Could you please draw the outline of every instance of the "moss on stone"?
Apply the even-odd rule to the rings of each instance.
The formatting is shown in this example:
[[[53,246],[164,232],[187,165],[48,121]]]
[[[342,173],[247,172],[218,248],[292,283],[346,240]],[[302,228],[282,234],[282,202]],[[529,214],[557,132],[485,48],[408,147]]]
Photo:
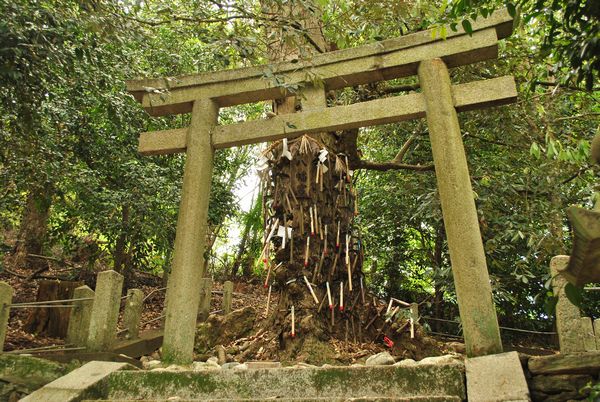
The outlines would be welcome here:
[[[337,385],[342,384],[345,386],[349,385],[354,377],[349,369],[345,368],[329,368],[325,369],[319,369],[315,370],[312,378],[315,388],[318,392],[322,392],[329,386],[333,384]]]
[[[0,354],[0,380],[12,383],[24,385],[28,389],[32,391],[50,382],[67,373],[72,367],[47,360],[28,356],[9,354]]]

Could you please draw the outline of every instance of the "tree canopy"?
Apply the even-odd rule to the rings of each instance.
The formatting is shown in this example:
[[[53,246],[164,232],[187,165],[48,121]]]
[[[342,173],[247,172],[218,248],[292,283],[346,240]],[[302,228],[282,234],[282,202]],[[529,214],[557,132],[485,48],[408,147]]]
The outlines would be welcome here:
[[[184,156],[141,157],[136,151],[138,132],[187,126],[189,115],[150,119],[125,91],[124,79],[169,76],[268,63],[268,50],[276,39],[267,33],[274,28],[285,30],[291,47],[305,39],[308,31],[292,18],[283,18],[269,10],[284,0],[191,1],[31,0],[0,0],[0,109],[0,240],[10,249],[37,239],[39,252],[73,258],[92,243],[94,252],[86,256],[85,267],[113,266],[133,276],[138,270],[160,274],[168,271],[173,247]],[[324,37],[332,48],[346,48],[449,23],[469,30],[472,20],[486,17],[495,9],[506,5],[516,19],[515,34],[501,43],[499,59],[451,70],[454,83],[514,74],[519,87],[519,100],[515,105],[464,113],[460,117],[479,217],[500,322],[525,328],[549,329],[548,308],[553,302],[547,286],[549,258],[570,251],[571,237],[564,209],[573,204],[592,207],[598,187],[598,167],[590,164],[590,140],[598,132],[600,111],[597,81],[600,59],[599,3],[592,1],[557,0],[553,1],[438,1],[294,0],[309,13],[321,8]],[[356,174],[360,213],[358,220],[366,248],[365,270],[370,287],[383,296],[391,295],[424,303],[431,316],[450,318],[458,317],[434,172],[391,169],[385,172],[364,169]],[[259,253],[261,196],[257,196],[249,212],[240,211],[237,190],[252,172],[258,149],[248,147],[217,152],[209,213],[213,245],[210,269],[214,275],[265,275],[254,261]],[[418,121],[360,130],[357,151],[365,161],[390,161],[409,140],[405,160],[411,164],[429,164],[432,160],[426,123]],[[418,90],[415,77],[353,88],[337,93],[337,102],[353,103],[373,96]],[[270,105],[256,104],[224,109],[220,117],[224,122],[264,117]],[[600,297],[586,293],[589,314],[597,314]]]

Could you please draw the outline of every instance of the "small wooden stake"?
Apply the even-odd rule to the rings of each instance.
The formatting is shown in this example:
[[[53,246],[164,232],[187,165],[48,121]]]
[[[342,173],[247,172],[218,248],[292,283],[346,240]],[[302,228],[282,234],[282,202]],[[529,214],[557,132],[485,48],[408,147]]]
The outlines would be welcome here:
[[[319,184],[320,175],[321,165],[320,163],[317,163],[317,167],[315,177],[315,183],[318,184]]]
[[[325,255],[325,251],[323,250],[320,257],[319,262],[315,267],[313,274],[313,279],[312,277],[313,282],[317,280],[317,276],[320,274],[322,266],[324,261]]]
[[[336,248],[339,248],[340,246],[340,222],[338,219],[337,231],[336,244]]]
[[[307,286],[314,300],[316,305],[320,304],[319,303],[318,299],[310,283],[305,275],[304,274],[304,279]]]
[[[319,215],[318,222],[318,224],[320,239],[323,240],[323,235],[324,237],[323,230],[322,219]]]
[[[313,207],[309,207],[310,223],[310,235],[313,236],[314,236],[315,232],[314,225]]]
[[[391,310],[393,301],[393,297],[392,299],[391,297],[386,311],[386,314],[389,314]]]
[[[268,266],[267,275],[264,284],[264,288],[267,288],[269,281],[269,279],[271,271],[271,264],[268,263],[268,260],[266,264]]]
[[[327,250],[328,242],[327,244],[328,229],[328,225],[324,225],[324,254],[327,255]]]
[[[349,326],[348,320],[346,320],[345,323],[345,342],[348,342]]]
[[[315,234],[319,233],[319,221],[317,211],[317,207],[315,204],[313,207],[313,216],[315,224],[315,231],[314,229]]]
[[[401,308],[398,306],[396,306],[392,311],[390,315],[385,321],[386,323],[392,320],[392,319],[399,310]]]
[[[346,234],[346,262],[348,278],[348,284],[349,290],[351,293],[353,289],[352,284],[352,275],[350,262],[349,247],[350,236]]]
[[[326,282],[327,296],[330,310],[331,309],[333,309],[333,305],[331,295],[330,287],[329,282]]]
[[[335,309],[333,308],[329,311],[331,311],[331,323],[332,329],[335,325]]]
[[[268,291],[267,302],[266,300],[265,316],[269,315],[268,314],[270,305],[270,301],[272,289],[272,285],[270,285]]]
[[[304,235],[305,230],[304,223],[304,216],[303,207],[304,206],[300,205],[300,215],[299,219],[300,223],[300,227],[301,235]]]
[[[289,242],[290,254],[289,262],[292,263],[293,263],[294,244],[293,239],[293,234],[290,238]]]
[[[323,178],[323,164],[320,169],[320,191],[322,192],[324,187]]]
[[[292,339],[296,335],[295,328],[295,314],[294,307],[292,304],[291,309],[291,335]]]
[[[339,258],[339,252],[336,252],[334,258],[330,271],[329,275],[329,279],[331,280],[335,271],[336,266]]]
[[[363,284],[363,278],[364,277],[360,276],[360,280],[361,296],[362,303],[364,306],[365,302],[365,296]]]
[[[341,281],[340,284],[340,299],[339,310],[342,311],[344,310],[344,296],[343,281]]]
[[[310,236],[307,236],[307,241],[305,253],[304,266],[307,267],[308,267],[309,254],[310,244]]]

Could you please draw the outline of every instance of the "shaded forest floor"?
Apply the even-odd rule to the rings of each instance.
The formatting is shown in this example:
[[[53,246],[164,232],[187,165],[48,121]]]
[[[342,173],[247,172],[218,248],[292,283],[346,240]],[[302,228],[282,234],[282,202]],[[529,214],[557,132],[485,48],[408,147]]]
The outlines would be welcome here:
[[[254,328],[237,339],[225,341],[222,345],[227,351],[238,350],[242,351],[251,344],[260,344],[262,348],[255,348],[251,354],[244,355],[247,359],[260,360],[278,360],[277,336],[261,329],[261,324],[266,317],[266,307],[267,291],[257,282],[243,280],[235,284],[232,306],[233,311],[250,307],[256,314]],[[36,301],[39,281],[55,277],[61,278],[65,277],[65,265],[58,262],[49,261],[48,266],[38,278],[30,279],[33,270],[14,267],[8,253],[4,258],[0,280],[9,283],[14,289],[13,303],[19,303]],[[4,351],[66,346],[64,339],[48,336],[45,332],[33,333],[26,328],[33,310],[29,308],[11,308]],[[464,346],[462,340],[438,335],[427,335],[421,326],[416,328],[417,339],[413,340],[404,335],[391,353],[406,358],[419,358],[451,352],[463,352]],[[161,327],[165,293],[162,278],[145,273],[138,272],[129,280],[128,287],[141,289],[146,297],[141,320],[141,332]],[[343,340],[331,339],[327,341],[335,352],[335,361],[345,364],[352,364],[376,353],[390,349],[382,342],[358,342],[353,339]],[[536,354],[553,353],[541,342],[537,342],[532,338],[524,342],[517,342],[509,348]],[[222,283],[215,281],[211,304],[211,314],[221,315],[222,295]],[[94,289],[96,272],[80,271],[78,276],[70,276],[74,280],[79,280]],[[277,306],[277,295],[275,291],[271,298],[270,306]],[[123,327],[119,318],[119,330]],[[118,338],[125,338],[121,332]],[[200,359],[207,357],[200,354]],[[238,354],[235,359],[244,354]]]

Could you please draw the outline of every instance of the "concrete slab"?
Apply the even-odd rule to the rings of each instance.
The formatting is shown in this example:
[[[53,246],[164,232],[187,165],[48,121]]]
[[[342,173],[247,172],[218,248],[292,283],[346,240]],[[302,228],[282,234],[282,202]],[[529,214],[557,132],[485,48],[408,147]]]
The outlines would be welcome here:
[[[21,400],[21,402],[78,402],[87,399],[100,398],[104,395],[99,395],[96,391],[92,389],[94,385],[103,380],[116,371],[126,369],[130,370],[136,368],[126,363],[118,363],[110,362],[92,361],[62,377],[51,382]]]
[[[525,377],[517,352],[506,353],[490,355],[466,359],[465,363],[467,382],[467,389],[468,401],[475,402],[516,401],[530,401],[528,386]]]

